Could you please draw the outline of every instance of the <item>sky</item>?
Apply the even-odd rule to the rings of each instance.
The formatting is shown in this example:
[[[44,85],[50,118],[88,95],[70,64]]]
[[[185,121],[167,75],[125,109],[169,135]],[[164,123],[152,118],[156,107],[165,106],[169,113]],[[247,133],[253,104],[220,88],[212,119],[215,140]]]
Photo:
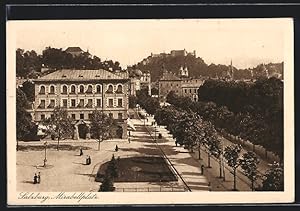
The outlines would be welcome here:
[[[214,63],[228,65],[232,59],[234,67],[243,68],[253,67],[260,63],[279,62],[284,61],[284,33],[286,25],[286,19],[180,19],[160,20],[156,20],[65,20],[47,21],[43,20],[37,21],[8,21],[11,26],[16,30],[16,48],[21,48],[27,50],[34,50],[40,54],[48,46],[65,49],[70,46],[76,46],[81,47],[84,51],[89,50],[90,53],[101,58],[101,60],[109,59],[120,62],[123,68],[136,63],[147,57],[152,53],[159,53],[163,52],[168,53],[172,50],[180,50],[185,49],[189,52],[196,51],[197,57],[201,57],[208,64]]]

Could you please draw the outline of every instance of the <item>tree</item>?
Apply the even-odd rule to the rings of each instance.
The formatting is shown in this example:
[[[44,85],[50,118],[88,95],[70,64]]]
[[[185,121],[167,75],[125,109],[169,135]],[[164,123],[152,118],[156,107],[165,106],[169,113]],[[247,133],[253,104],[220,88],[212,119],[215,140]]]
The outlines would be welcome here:
[[[27,99],[29,102],[33,102],[35,99],[35,87],[33,82],[29,81],[25,81],[22,85],[21,89],[26,95]]]
[[[236,187],[236,169],[239,167],[240,163],[240,159],[241,145],[235,144],[236,145],[231,145],[226,147],[224,151],[224,157],[227,161],[227,164],[233,169],[234,183],[233,190],[237,190]]]
[[[269,170],[265,173],[264,177],[265,177],[262,183],[262,190],[265,191],[283,191],[284,189],[284,173],[283,169],[278,163],[274,162],[274,163]]]
[[[114,121],[113,118],[110,117],[105,114],[101,111],[97,110],[94,110],[92,114],[91,125],[90,131],[92,136],[97,139],[99,140],[98,149],[99,151],[100,149],[100,142],[109,138],[110,138],[110,133],[109,135],[110,128],[114,125]]]
[[[136,108],[137,101],[137,97],[132,95],[130,95],[129,98],[129,108]]]
[[[52,117],[44,120],[43,123],[44,125],[48,126],[47,128],[51,131],[49,132],[54,132],[55,136],[57,139],[57,150],[59,150],[59,141],[63,138],[70,137],[73,133],[73,127],[71,118],[68,115],[68,113],[66,109],[59,107],[55,107],[57,108],[54,108]]]
[[[118,167],[117,161],[114,156],[115,155],[113,155],[109,163],[108,164],[106,171],[108,172],[105,172],[111,176],[111,178],[117,178],[119,176]]]
[[[104,179],[101,185],[100,184],[100,188],[99,191],[102,192],[107,192],[114,191],[115,189],[113,182],[113,180],[109,174],[105,174]]]
[[[16,125],[17,145],[17,151],[18,149],[18,140],[21,140],[25,138],[30,134],[32,133],[35,127],[35,125],[32,121],[32,117],[31,117],[30,113],[27,112],[25,108],[28,107],[28,102],[25,94],[22,90],[18,88],[16,91]]]
[[[218,159],[219,165],[219,177],[222,178],[222,162],[221,157],[223,152],[222,151],[222,145],[220,140],[217,135],[216,130],[214,134],[210,137],[206,143],[207,144],[207,148],[211,155]],[[224,176],[225,178],[225,175]]]
[[[251,188],[253,192],[255,190],[254,186],[254,182],[256,181],[258,175],[258,171],[257,167],[259,163],[259,160],[254,152],[250,151],[248,151],[242,155],[242,158],[240,162],[241,163],[241,167],[245,175],[250,179],[251,183]]]
[[[158,95],[159,93],[158,89],[156,87],[152,87],[154,88],[151,88],[151,94],[154,95]]]

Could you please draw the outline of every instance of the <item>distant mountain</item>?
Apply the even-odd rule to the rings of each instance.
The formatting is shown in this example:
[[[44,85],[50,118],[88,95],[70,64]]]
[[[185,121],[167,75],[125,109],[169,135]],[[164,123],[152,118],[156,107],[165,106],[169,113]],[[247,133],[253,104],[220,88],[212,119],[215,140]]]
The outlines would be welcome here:
[[[218,78],[225,77],[232,68],[233,74],[233,78],[238,80],[243,79],[247,79],[256,78],[264,75],[265,67],[268,71],[270,76],[275,75],[279,77],[283,75],[283,63],[279,63],[261,64],[254,68],[250,69],[238,69],[233,66],[229,65],[219,64],[218,65],[214,64],[207,65],[202,58],[198,57],[194,54],[189,53],[184,55],[175,55],[169,54],[162,53],[158,54],[153,54],[144,59],[136,64],[132,66],[132,68],[141,70],[143,72],[151,72],[151,81],[157,81],[162,74],[162,70],[165,69],[178,75],[180,67],[185,66],[188,68],[190,77],[207,77]]]

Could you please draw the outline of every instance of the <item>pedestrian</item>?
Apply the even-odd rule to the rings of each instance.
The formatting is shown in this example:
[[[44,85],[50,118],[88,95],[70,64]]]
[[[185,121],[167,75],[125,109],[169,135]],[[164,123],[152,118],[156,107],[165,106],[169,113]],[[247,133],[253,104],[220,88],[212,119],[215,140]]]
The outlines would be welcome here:
[[[40,179],[40,172],[38,172],[37,178],[37,182],[39,185],[41,180]]]
[[[92,164],[91,163],[91,159],[89,155],[88,157],[88,165]]]
[[[115,151],[117,152],[119,148],[118,147],[116,144]]]
[[[86,165],[89,165],[89,159],[87,154],[86,159]]]
[[[204,173],[204,165],[202,163],[201,168],[201,175],[205,174]]]
[[[36,172],[33,179],[33,184],[37,184],[37,177]]]
[[[80,156],[84,155],[83,154],[83,151],[81,147],[80,148]]]

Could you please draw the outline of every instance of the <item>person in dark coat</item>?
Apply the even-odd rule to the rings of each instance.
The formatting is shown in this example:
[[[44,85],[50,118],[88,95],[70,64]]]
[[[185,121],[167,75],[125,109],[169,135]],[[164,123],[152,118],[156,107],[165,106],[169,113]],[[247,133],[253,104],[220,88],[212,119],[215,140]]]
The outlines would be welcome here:
[[[80,149],[80,156],[84,155],[83,154],[83,151],[81,147]]]
[[[201,168],[201,175],[205,174],[204,173],[204,165],[202,163]]]
[[[37,183],[39,184],[41,180],[40,176],[40,172],[38,172],[37,179]]]
[[[88,165],[92,164],[91,163],[91,158],[92,157],[88,156]]]
[[[89,165],[89,158],[87,154],[86,157],[86,165]]]
[[[37,184],[37,177],[36,172],[33,179],[33,184]]]
[[[117,152],[119,148],[118,147],[116,144],[115,151]]]

